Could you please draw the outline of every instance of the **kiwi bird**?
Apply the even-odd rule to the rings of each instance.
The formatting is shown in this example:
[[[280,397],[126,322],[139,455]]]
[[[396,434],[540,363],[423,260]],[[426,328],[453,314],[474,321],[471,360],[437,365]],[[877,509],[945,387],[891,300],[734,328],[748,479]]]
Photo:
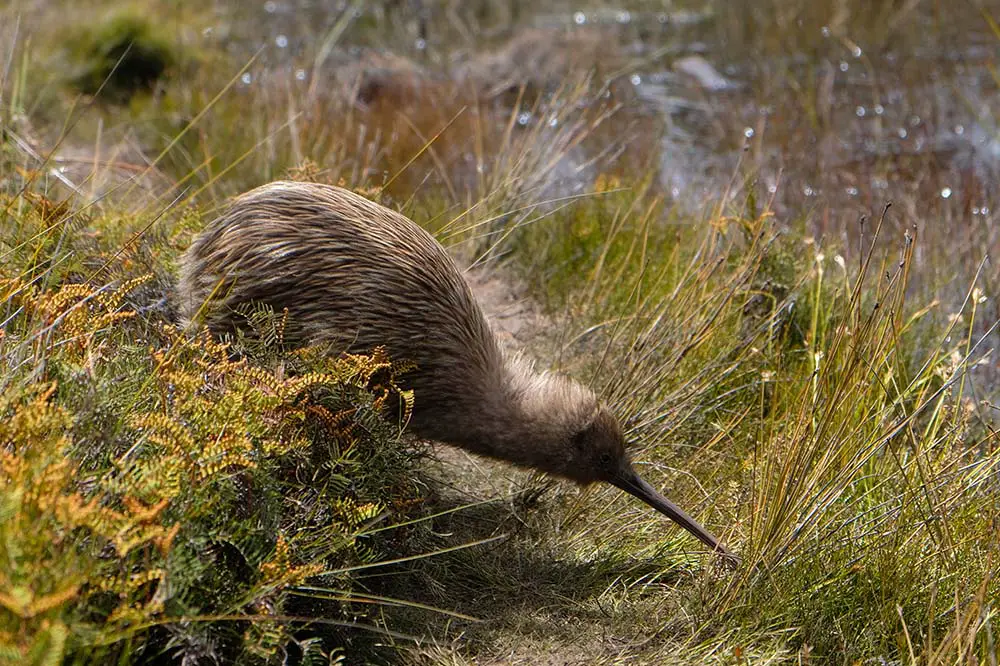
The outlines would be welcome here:
[[[414,392],[415,400],[408,428],[415,435],[587,485],[597,481],[613,484],[668,516],[717,553],[732,557],[713,534],[638,476],[626,452],[624,432],[618,420],[590,389],[562,375],[536,372],[520,354],[504,350],[454,260],[431,235],[408,218],[348,190],[326,185],[277,181],[241,194],[199,235],[181,260],[178,290],[181,315],[187,325],[206,326],[215,334],[226,334],[246,323],[238,311],[254,303],[289,312],[286,339],[305,344],[325,344],[342,351],[363,352],[381,346],[394,358],[415,364],[399,381]]]

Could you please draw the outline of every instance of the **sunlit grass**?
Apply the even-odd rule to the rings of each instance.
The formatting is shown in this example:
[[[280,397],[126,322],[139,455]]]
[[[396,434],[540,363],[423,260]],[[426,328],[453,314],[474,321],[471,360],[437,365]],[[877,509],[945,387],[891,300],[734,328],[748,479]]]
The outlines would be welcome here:
[[[914,298],[916,240],[887,231],[899,205],[875,215],[859,255],[789,228],[746,186],[695,216],[670,203],[657,188],[655,168],[624,170],[615,161],[633,137],[607,82],[582,75],[541,96],[523,88],[504,104],[439,80],[406,98],[359,105],[306,56],[303,81],[292,70],[226,59],[206,39],[203,67],[181,72],[123,110],[30,84],[46,79],[29,36],[38,25],[5,23],[0,174],[0,519],[0,655],[26,663],[133,663],[163,655],[262,663],[333,656],[419,663],[559,659],[589,663],[893,661],[933,664],[987,662],[995,651],[999,447],[987,410],[970,385],[980,364],[994,363],[983,334],[993,330],[980,275],[955,312]],[[743,562],[727,570],[677,527],[612,488],[579,489],[495,464],[469,460],[429,461],[377,408],[395,392],[396,360],[373,356],[330,359],[282,348],[280,314],[257,313],[262,341],[238,340],[231,349],[173,330],[172,282],[178,256],[226,196],[267,180],[287,176],[344,184],[405,212],[429,228],[465,262],[519,277],[552,326],[533,335],[529,353],[589,383],[622,418],[642,475],[716,532]],[[75,172],[60,169],[67,145],[98,154]],[[36,106],[58,98],[68,116],[53,129]],[[142,151],[103,160],[108,133]],[[864,16],[896,17],[894,3],[877,3]]]

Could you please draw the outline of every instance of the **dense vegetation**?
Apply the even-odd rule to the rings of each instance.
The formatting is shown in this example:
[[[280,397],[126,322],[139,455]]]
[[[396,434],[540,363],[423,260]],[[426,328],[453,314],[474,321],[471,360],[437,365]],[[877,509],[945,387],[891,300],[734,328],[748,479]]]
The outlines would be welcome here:
[[[426,75],[446,58],[432,47],[421,68],[366,49],[412,33],[483,34],[484,50],[503,36],[475,32],[488,24],[522,20],[522,4],[483,2],[428,27],[395,20],[405,2],[351,6],[330,15],[328,28],[290,45],[290,60],[253,48],[252,20],[234,5],[146,0],[123,9],[99,3],[30,3],[0,12],[0,663],[517,663],[830,662],[989,663],[996,658],[1000,488],[992,387],[974,383],[991,365],[994,301],[985,262],[952,301],[936,300],[915,256],[922,238],[893,218],[916,201],[875,202],[851,246],[811,235],[812,209],[784,216],[748,157],[719,192],[700,206],[681,205],[658,181],[654,139],[668,129],[638,108],[625,48],[586,41],[552,45],[565,59],[512,75],[492,60],[451,77]],[[424,399],[405,390],[406,361],[381,352],[335,358],[283,345],[283,313],[253,312],[256,335],[221,342],[177,327],[172,292],[178,256],[226,197],[276,176],[339,183],[401,210],[434,231],[461,259],[514,285],[540,321],[520,338],[532,355],[591,384],[624,420],[644,477],[709,526],[743,558],[737,570],[727,569],[678,528],[612,488],[578,488],[405,437],[405,412],[390,418],[382,406]],[[907,3],[840,3],[841,31],[859,36],[876,19],[893,26],[892,39],[906,40]],[[805,0],[780,9],[762,1],[740,29],[755,54],[775,48],[773,33],[749,34],[769,10],[792,33],[784,12],[819,22]],[[634,11],[663,11],[664,4],[636,2]]]

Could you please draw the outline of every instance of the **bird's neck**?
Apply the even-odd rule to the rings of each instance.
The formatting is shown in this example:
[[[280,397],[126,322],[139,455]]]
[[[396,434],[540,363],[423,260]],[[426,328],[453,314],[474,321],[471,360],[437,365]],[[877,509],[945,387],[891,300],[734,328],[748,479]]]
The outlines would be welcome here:
[[[590,390],[567,378],[556,374],[535,372],[530,363],[521,356],[511,355],[505,359],[499,385],[502,389],[490,400],[492,408],[489,412],[468,448],[480,453],[521,465],[560,475],[568,457],[566,447],[574,436],[588,421],[597,407],[597,400]]]

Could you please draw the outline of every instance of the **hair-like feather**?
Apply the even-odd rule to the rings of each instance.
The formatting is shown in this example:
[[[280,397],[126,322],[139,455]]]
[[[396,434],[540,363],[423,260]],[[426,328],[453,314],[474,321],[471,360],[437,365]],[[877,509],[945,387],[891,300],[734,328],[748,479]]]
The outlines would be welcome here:
[[[199,236],[183,258],[178,291],[182,316],[187,324],[206,324],[215,334],[230,332],[246,323],[239,310],[258,303],[289,314],[286,341],[329,345],[336,351],[365,352],[382,345],[393,359],[415,363],[415,368],[402,376],[399,383],[415,392],[410,431],[420,436],[587,484],[598,480],[614,483],[674,518],[706,543],[725,552],[712,535],[637,477],[627,457],[620,423],[589,389],[561,375],[536,372],[522,356],[504,351],[456,264],[428,232],[403,216],[347,190],[327,185],[278,181],[238,196]]]
[[[237,310],[253,302],[289,311],[287,337],[305,343],[327,343],[337,350],[363,352],[382,345],[393,359],[412,361],[417,366],[400,380],[416,394],[410,430],[419,436],[458,445],[474,452],[576,478],[550,444],[581,432],[597,415],[598,401],[588,389],[559,375],[536,373],[522,356],[505,353],[455,262],[430,234],[403,216],[347,190],[327,185],[278,181],[242,194],[199,236],[182,261],[179,288],[181,313],[186,322],[206,323],[214,333],[231,331],[242,323]]]

